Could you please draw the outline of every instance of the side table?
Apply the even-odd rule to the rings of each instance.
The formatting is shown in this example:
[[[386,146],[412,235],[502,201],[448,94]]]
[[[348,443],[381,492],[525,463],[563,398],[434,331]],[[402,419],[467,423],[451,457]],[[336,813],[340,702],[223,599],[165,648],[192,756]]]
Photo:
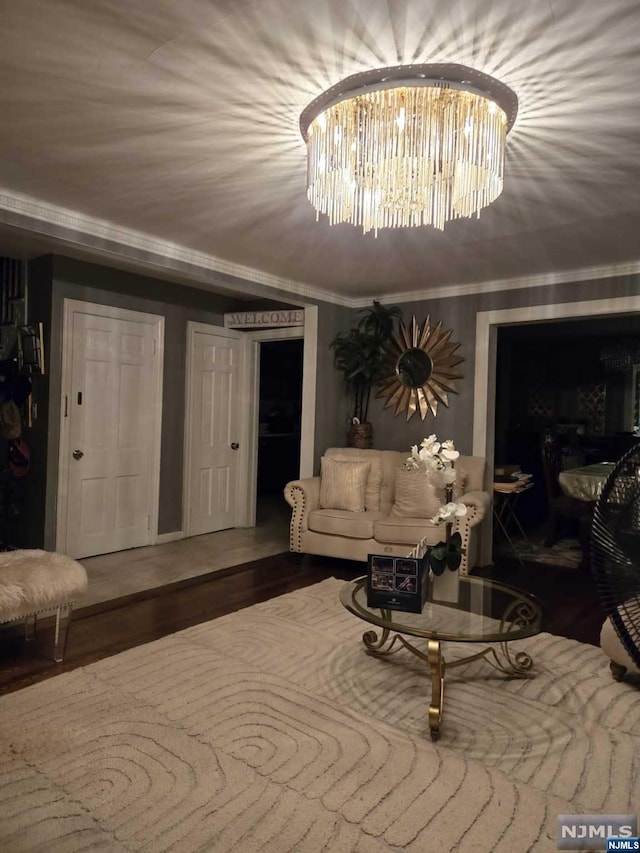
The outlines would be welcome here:
[[[516,513],[516,506],[520,496],[533,487],[533,482],[529,479],[524,479],[513,484],[507,483],[493,483],[494,496],[493,513],[498,529],[511,548],[520,564],[524,565],[523,561],[510,533],[509,528],[516,528],[526,544],[530,544],[522,525]]]

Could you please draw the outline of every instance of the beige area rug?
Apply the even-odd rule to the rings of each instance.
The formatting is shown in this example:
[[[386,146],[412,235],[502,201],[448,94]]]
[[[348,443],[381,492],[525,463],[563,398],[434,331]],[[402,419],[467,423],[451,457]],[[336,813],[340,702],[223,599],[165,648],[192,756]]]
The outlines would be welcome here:
[[[431,743],[426,722],[429,688],[423,667],[405,651],[385,661],[366,656],[360,639],[365,625],[341,607],[337,594],[343,582],[332,579],[171,636],[0,698],[0,849],[3,853],[92,851],[206,851],[242,853],[380,853],[384,851],[490,853],[556,850],[556,818],[559,813],[636,813],[640,789],[640,695],[635,687],[613,682],[600,649],[546,634],[519,644],[534,656],[538,673],[535,679],[509,680],[481,662],[452,671],[448,680],[442,739]],[[464,647],[451,645],[447,654],[452,659]]]

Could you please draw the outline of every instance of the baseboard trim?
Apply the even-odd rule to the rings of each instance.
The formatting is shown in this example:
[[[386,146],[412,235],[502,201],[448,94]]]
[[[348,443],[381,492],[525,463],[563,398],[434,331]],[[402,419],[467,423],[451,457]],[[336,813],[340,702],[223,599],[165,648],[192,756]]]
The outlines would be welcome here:
[[[158,545],[180,540],[186,537],[181,529],[177,531],[174,531],[157,535],[156,543]]]

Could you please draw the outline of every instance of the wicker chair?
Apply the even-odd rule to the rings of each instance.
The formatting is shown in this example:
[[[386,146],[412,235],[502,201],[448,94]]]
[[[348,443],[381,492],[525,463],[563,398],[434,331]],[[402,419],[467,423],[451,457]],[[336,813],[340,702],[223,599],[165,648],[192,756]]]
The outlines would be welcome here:
[[[563,522],[570,520],[576,528],[583,549],[583,562],[586,567],[588,560],[590,531],[592,519],[593,503],[571,497],[562,493],[559,485],[558,476],[561,470],[561,452],[557,437],[551,430],[547,430],[542,434],[541,443],[541,453],[543,473],[547,499],[548,516],[545,534],[545,547],[552,547],[561,537]]]
[[[594,511],[591,544],[591,566],[601,603],[607,616],[601,635],[601,646],[610,659],[610,668],[615,679],[620,680],[628,671],[640,672],[640,447],[634,447],[621,458],[607,479]]]

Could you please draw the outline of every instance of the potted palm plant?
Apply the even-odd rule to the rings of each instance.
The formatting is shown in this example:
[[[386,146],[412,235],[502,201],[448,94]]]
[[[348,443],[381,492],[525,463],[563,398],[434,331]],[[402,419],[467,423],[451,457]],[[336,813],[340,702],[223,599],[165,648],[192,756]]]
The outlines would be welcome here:
[[[346,385],[352,399],[348,444],[357,447],[371,447],[372,433],[371,425],[368,421],[368,409],[372,387],[389,373],[391,355],[386,345],[392,334],[395,320],[401,318],[401,309],[396,306],[384,306],[374,300],[372,307],[359,310],[360,318],[354,327],[337,335],[330,345],[334,352],[334,366],[343,373]]]

